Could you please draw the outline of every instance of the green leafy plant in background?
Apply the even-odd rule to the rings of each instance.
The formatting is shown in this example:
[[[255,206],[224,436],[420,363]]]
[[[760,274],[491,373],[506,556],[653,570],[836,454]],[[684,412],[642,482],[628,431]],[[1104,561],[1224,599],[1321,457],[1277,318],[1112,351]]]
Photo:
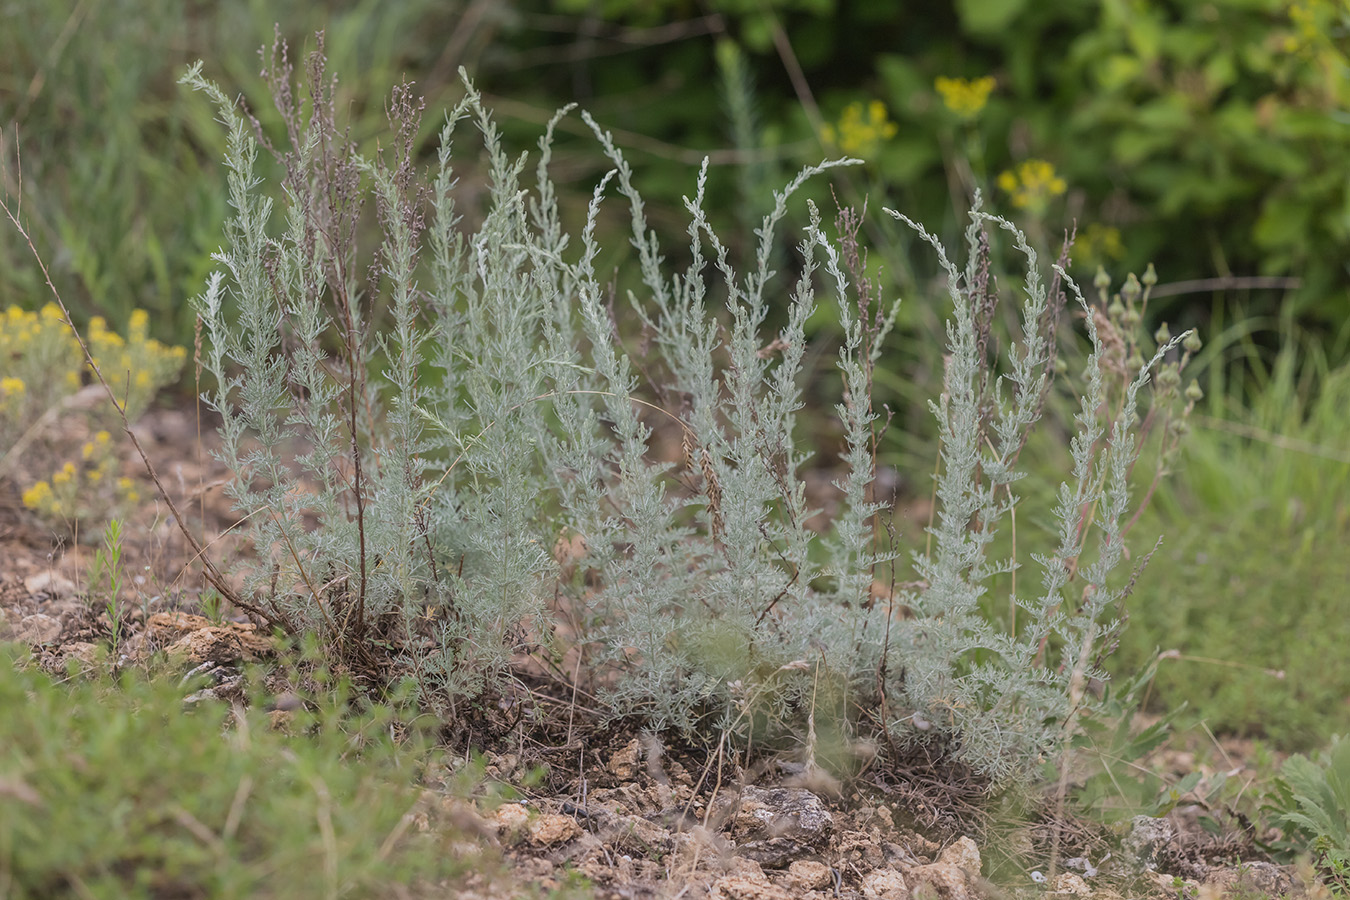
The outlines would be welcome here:
[[[421,0],[328,7],[294,3],[197,8],[160,2],[84,4],[57,16],[46,3],[17,2],[0,42],[0,56],[16,61],[0,82],[0,121],[17,124],[28,149],[27,207],[40,248],[51,258],[81,322],[99,305],[119,329],[137,304],[150,308],[158,338],[185,344],[192,319],[181,299],[197,291],[226,210],[213,190],[209,107],[173,91],[171,72],[206,49],[254,47],[275,19],[292,39],[326,26],[329,54],[343,69],[367,74],[344,95],[361,146],[383,126],[372,88],[407,72],[442,102],[457,64],[471,62],[489,91],[521,98],[510,111],[531,124],[503,122],[510,135],[544,122],[564,99],[584,100],[601,123],[625,122],[649,196],[677,206],[685,183],[676,165],[715,149],[708,214],[713,222],[731,221],[768,191],[723,190],[749,173],[759,186],[821,152],[820,130],[853,104],[883,103],[898,133],[880,147],[869,169],[883,174],[889,196],[954,240],[975,186],[992,197],[997,176],[1036,158],[1050,163],[1069,188],[1049,209],[1045,240],[1056,239],[1061,218],[1096,226],[1123,266],[1139,272],[1150,259],[1176,279],[1287,273],[1303,280],[1298,305],[1323,322],[1341,322],[1347,281],[1333,261],[1344,256],[1347,225],[1341,207],[1346,79],[1345,10],[1325,0],[1181,4],[1088,0],[1046,6],[1023,2],[959,3],[937,12],[900,10],[884,0],[712,4],[709,10],[620,0],[599,4],[517,0],[461,17],[458,9]],[[751,91],[754,129],[730,128],[707,112],[730,97],[727,78],[705,79],[705,71],[726,72],[734,55],[735,83]],[[907,272],[904,234],[876,221],[897,252],[885,251],[887,272],[908,291],[928,272]],[[262,94],[251,52],[225,53],[218,63],[249,97]],[[36,297],[40,289],[7,241],[2,278],[10,296]],[[844,178],[848,203],[858,207],[869,182],[861,174]],[[562,148],[573,171],[591,171],[600,161]],[[1253,310],[1274,310],[1281,296],[1253,294]],[[912,306],[901,325],[937,325]],[[1188,300],[1185,315],[1160,309],[1174,323],[1200,316]],[[652,225],[666,235],[680,224],[655,214]],[[1084,276],[1104,258],[1076,259]],[[19,185],[11,170],[5,186],[17,196]],[[729,119],[745,105],[728,102]]]
[[[1281,770],[1277,788],[1269,802],[1270,809],[1277,813],[1277,820],[1286,830],[1284,846],[1300,852],[1310,851],[1321,875],[1338,896],[1350,896],[1350,741],[1334,738],[1330,747],[1314,761],[1302,755],[1295,755],[1287,760]]]
[[[60,685],[15,655],[16,647],[0,647],[0,813],[0,881],[11,898],[205,896],[227,898],[386,897],[390,885],[458,878],[491,862],[465,854],[466,835],[446,818],[440,803],[421,800],[415,783],[424,754],[413,730],[401,745],[389,736],[396,718],[387,707],[362,708],[346,683],[330,681],[281,729],[272,727],[259,702],[250,710],[209,702],[186,709],[178,680],[127,672],[120,679],[76,678]],[[413,823],[419,814],[432,826],[424,832]],[[453,784],[450,793],[467,791],[469,785]]]
[[[564,232],[548,167],[558,114],[543,136],[531,194],[473,86],[445,120],[430,181],[421,182],[415,162],[421,107],[405,85],[389,101],[394,138],[383,156],[360,156],[335,121],[321,54],[305,66],[314,104],[299,104],[284,50],[275,47],[266,74],[293,143],[280,149],[285,225],[273,231],[273,203],[256,171],[257,142],[229,99],[194,67],[183,80],[211,97],[227,127],[230,206],[226,246],[197,306],[204,330],[203,365],[218,384],[205,398],[221,417],[222,458],[237,474],[227,490],[247,520],[258,559],[243,563],[245,590],[231,599],[290,632],[315,634],[337,659],[414,681],[423,703],[455,709],[483,695],[509,691],[513,663],[528,654],[550,669],[569,649],[580,655],[577,671],[615,714],[637,715],[659,729],[713,728],[745,739],[754,728],[775,730],[861,694],[876,716],[852,725],[902,741],[936,741],[997,782],[1027,777],[1095,704],[1086,688],[1127,587],[1111,577],[1123,560],[1138,393],[1180,338],[1163,342],[1107,408],[1102,334],[1088,317],[1089,351],[1069,474],[1055,504],[1059,543],[1038,561],[1042,588],[1011,597],[1027,616],[1012,634],[980,614],[981,595],[1018,561],[988,556],[1000,522],[1016,508],[1017,457],[1042,412],[1054,373],[1056,323],[1070,290],[1081,309],[1089,305],[1060,269],[1043,283],[1036,253],[1013,224],[975,209],[965,236],[970,260],[960,269],[933,235],[895,212],[938,256],[953,307],[943,396],[932,407],[944,439],[932,549],[914,557],[917,580],[876,599],[876,573],[894,554],[878,544],[872,484],[879,424],[871,405],[872,377],[896,313],[863,270],[856,215],[845,209],[832,241],[813,205],[796,254],[786,325],[766,337],[775,229],[800,185],[847,160],[809,167],[773,198],[749,273],[740,274],[705,214],[706,164],[688,201],[689,264],[668,274],[627,163],[607,133],[582,114],[614,168],[598,182],[581,233]],[[836,409],[845,438],[839,512],[823,540],[809,528],[797,439],[806,322],[819,308],[817,277],[828,287],[844,338],[837,357],[844,398]],[[642,289],[628,296],[648,349],[639,358],[622,345],[595,271],[597,218],[611,184],[628,203]],[[477,227],[460,227],[450,143],[465,118],[484,136],[492,199]],[[999,296],[990,275],[990,226],[1006,233],[1027,266],[1016,337],[1005,357],[990,343]],[[355,217],[369,191],[385,235],[373,252],[378,282],[366,285]],[[653,435],[668,428],[678,462],[663,460]],[[369,304],[385,304],[392,329],[375,332]],[[224,315],[227,297],[241,311],[236,322]],[[655,400],[638,399],[639,372]]]
[[[83,323],[98,310],[123,328],[133,308],[144,305],[154,311],[158,335],[183,341],[190,332],[190,323],[179,318],[189,279],[200,280],[211,233],[224,211],[205,189],[206,183],[183,134],[192,128],[191,113],[164,95],[176,58],[174,48],[189,30],[185,7],[165,2],[77,4],[60,9],[26,1],[8,8],[0,51],[11,63],[0,87],[0,122],[5,126],[5,193],[21,200],[40,247],[54,262],[54,276],[71,297]],[[4,295],[26,302],[45,293],[31,266],[17,264],[27,249],[11,230],[0,241],[6,262],[0,280]],[[24,171],[13,163],[20,152]]]
[[[1297,307],[1335,328],[1347,298],[1345,274],[1325,261],[1343,257],[1350,229],[1342,204],[1344,162],[1350,150],[1344,125],[1350,70],[1346,59],[1347,19],[1343,5],[1323,1],[1185,4],[1085,0],[1043,9],[1022,2],[956,5],[958,30],[924,55],[879,54],[876,69],[888,87],[903,125],[910,124],[914,135],[892,151],[922,159],[921,137],[931,104],[916,92],[936,61],[967,48],[998,78],[998,90],[983,121],[991,148],[1007,142],[1049,159],[1071,187],[1070,208],[1081,220],[1128,230],[1124,262],[1134,268],[1151,259],[1176,277],[1295,274],[1304,280]],[[1253,296],[1252,311],[1276,310],[1279,294]]]
[[[1050,163],[1069,189],[1050,213],[1128,236],[1119,243],[1121,265],[1139,272],[1150,259],[1177,280],[1287,275],[1303,282],[1294,302],[1306,322],[1337,330],[1350,292],[1340,265],[1350,233],[1342,202],[1347,141],[1347,14],[1342,4],[1320,0],[1168,4],[1151,0],[1085,0],[1049,5],[1012,1],[957,3],[939,10],[899,9],[887,2],[821,3],[813,15],[789,6],[758,9],[766,27],[747,25],[738,4],[719,6],[727,33],[743,48],[758,91],[765,149],[812,157],[821,122],[833,122],[854,102],[881,101],[900,130],[879,149],[872,168],[885,174],[890,196],[935,224],[942,236],[954,236],[973,188],[992,194],[992,178],[1037,158]],[[610,104],[636,106],[635,97],[670,97],[676,102],[644,104],[641,130],[649,134],[684,133],[714,140],[703,112],[715,100],[710,85],[677,76],[662,84],[641,75],[653,59],[620,56],[578,61],[574,67],[615,92],[588,102],[603,122]],[[650,21],[646,3],[612,2],[590,12],[606,20],[637,25]],[[1251,295],[1254,312],[1275,311],[1284,297],[1274,292]],[[699,47],[680,45],[661,55],[673,65],[699,54]],[[1164,318],[1182,320],[1170,300],[1159,309]],[[908,290],[905,273],[888,260],[892,276]],[[702,21],[691,14],[679,21],[691,29]]]
[[[1214,730],[1266,736],[1285,750],[1308,750],[1350,726],[1350,712],[1342,702],[1350,688],[1350,669],[1339,649],[1350,637],[1350,627],[1342,613],[1350,563],[1342,549],[1350,538],[1350,421],[1350,368],[1330,366],[1314,337],[1302,336],[1286,323],[1282,349],[1269,369],[1260,364],[1262,353],[1246,333],[1262,321],[1239,315],[1231,327],[1221,327],[1199,360],[1206,399],[1197,406],[1171,489],[1157,494],[1140,527],[1165,530],[1172,538],[1159,554],[1165,564],[1142,574],[1130,624],[1112,666],[1117,673],[1135,670],[1161,649],[1167,652],[1151,695],[1162,709],[1189,698],[1193,712]],[[1247,401],[1244,390],[1225,378],[1225,359],[1237,356],[1255,377],[1256,390]]]

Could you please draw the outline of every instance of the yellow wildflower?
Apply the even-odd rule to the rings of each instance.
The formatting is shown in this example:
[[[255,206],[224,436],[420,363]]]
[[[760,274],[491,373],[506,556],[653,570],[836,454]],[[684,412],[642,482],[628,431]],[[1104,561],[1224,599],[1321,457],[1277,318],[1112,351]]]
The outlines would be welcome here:
[[[8,376],[0,379],[0,396],[16,396],[24,393],[25,387],[24,381],[20,378]]]
[[[53,474],[51,483],[59,485],[71,482],[76,473],[76,468],[74,464],[68,461],[60,470]]]
[[[65,317],[60,308],[55,302],[48,302],[41,310],[41,315],[42,319],[48,321],[63,322]]]
[[[944,105],[951,111],[963,119],[973,119],[985,106],[991,93],[996,85],[995,79],[990,76],[969,80],[962,78],[940,77],[935,80],[935,88],[941,96]]]
[[[21,498],[25,507],[32,509],[39,509],[52,498],[52,491],[50,485],[45,481],[40,481],[24,491]]]
[[[111,439],[110,433],[106,430],[100,429],[95,436],[95,441],[101,445],[105,445],[109,443]]]
[[[1015,170],[1006,170],[999,175],[997,182],[999,187],[1010,195],[1015,207],[1027,210],[1037,215],[1043,214],[1051,198],[1065,193],[1067,185],[1064,179],[1056,174],[1051,163],[1038,159],[1030,159],[1023,162]]]
[[[865,110],[862,102],[851,102],[843,112],[837,124],[825,124],[822,129],[822,139],[827,143],[836,146],[845,153],[864,158],[873,156],[884,141],[894,137],[899,127],[893,122],[889,121],[885,105],[880,100],[871,100]]]
[[[1120,230],[1115,227],[1102,225],[1098,223],[1091,223],[1078,234],[1072,249],[1072,254],[1075,262],[1087,266],[1102,264],[1124,257],[1125,250]]]
[[[95,450],[95,444],[91,441],[85,443],[82,448],[82,457],[87,460],[92,456]]]

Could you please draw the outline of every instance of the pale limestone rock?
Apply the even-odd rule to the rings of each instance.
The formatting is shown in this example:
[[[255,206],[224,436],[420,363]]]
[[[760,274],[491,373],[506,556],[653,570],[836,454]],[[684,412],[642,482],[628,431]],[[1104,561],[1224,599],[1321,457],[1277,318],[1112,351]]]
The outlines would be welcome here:
[[[863,877],[862,886],[863,895],[870,900],[909,900],[911,893],[906,878],[900,873],[889,868],[874,870]]]
[[[967,836],[963,836],[942,851],[937,862],[956,866],[962,869],[971,877],[977,877],[981,874],[982,862],[978,847],[974,841]]]
[[[935,895],[940,900],[971,900],[977,893],[971,889],[971,878],[962,867],[940,862],[911,868],[904,872],[912,891],[918,892],[925,888],[931,897]]]
[[[500,807],[493,813],[493,820],[499,834],[504,839],[509,839],[524,832],[529,822],[529,811],[524,807],[518,804],[510,803]]]
[[[638,771],[641,757],[641,746],[638,740],[634,739],[611,756],[608,765],[609,771],[622,781],[626,781],[634,778]]]
[[[756,861],[742,857],[733,857],[726,861],[727,869],[727,874],[740,876],[760,881],[767,881],[767,877],[762,868]]]
[[[1057,875],[1053,885],[1052,893],[1064,896],[1087,896],[1091,894],[1091,890],[1082,877],[1074,873],[1064,872]]]
[[[544,814],[530,821],[527,827],[530,839],[533,843],[544,846],[549,846],[564,843],[578,836],[582,830],[580,826],[572,817],[556,814]]]
[[[74,583],[67,579],[48,570],[44,570],[25,579],[24,585],[29,594],[36,597],[44,594],[53,599],[63,599],[74,595],[77,589]]]
[[[825,890],[833,881],[833,873],[829,867],[817,861],[809,860],[796,860],[789,865],[788,870],[789,879],[792,884],[802,890]]]
[[[59,637],[62,630],[62,625],[58,619],[44,614],[33,614],[23,618],[15,631],[15,640],[31,644],[43,644],[53,642]]]
[[[719,879],[713,884],[708,896],[712,900],[792,900],[792,896],[786,890],[771,883],[761,876],[757,878],[745,875],[728,875]]]

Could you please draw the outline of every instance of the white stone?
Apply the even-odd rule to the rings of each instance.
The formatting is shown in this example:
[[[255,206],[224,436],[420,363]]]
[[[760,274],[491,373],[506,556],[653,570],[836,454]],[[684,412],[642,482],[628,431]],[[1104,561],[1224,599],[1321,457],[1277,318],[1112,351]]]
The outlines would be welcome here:
[[[862,883],[863,895],[870,900],[910,900],[910,890],[905,878],[902,874],[891,869],[877,869],[864,876]]]
[[[938,861],[939,863],[957,866],[965,871],[969,876],[977,877],[981,874],[982,864],[980,852],[974,840],[967,836],[963,836],[942,851]]]

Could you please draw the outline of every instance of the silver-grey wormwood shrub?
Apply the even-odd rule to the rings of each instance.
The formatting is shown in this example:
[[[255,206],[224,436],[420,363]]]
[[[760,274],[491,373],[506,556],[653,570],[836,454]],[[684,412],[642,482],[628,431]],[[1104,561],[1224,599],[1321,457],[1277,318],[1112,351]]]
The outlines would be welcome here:
[[[779,194],[760,228],[753,268],[740,273],[703,213],[706,163],[687,202],[690,264],[668,271],[620,150],[583,112],[612,168],[598,183],[581,234],[564,232],[548,170],[556,116],[540,141],[532,191],[521,184],[527,158],[509,159],[472,83],[440,131],[438,163],[424,182],[413,159],[421,109],[406,86],[392,94],[393,141],[374,160],[359,155],[336,125],[320,52],[307,63],[312,103],[296,101],[283,48],[267,72],[287,132],[280,191],[266,192],[255,167],[260,130],[195,65],[182,80],[212,98],[227,129],[231,218],[220,264],[197,303],[204,333],[203,364],[217,382],[205,399],[219,414],[231,495],[256,548],[241,597],[278,626],[318,636],[333,653],[415,681],[424,700],[453,712],[483,694],[507,692],[522,665],[580,681],[616,714],[639,716],[655,727],[741,735],[772,722],[813,734],[827,708],[899,741],[940,740],[995,780],[1025,774],[1066,739],[1091,696],[1084,689],[1125,588],[1108,580],[1121,562],[1137,393],[1166,347],[1136,376],[1113,417],[1106,421],[1100,340],[1088,315],[1089,356],[1069,475],[1058,493],[1059,544],[1034,557],[1041,585],[1018,581],[1016,634],[981,615],[982,595],[1016,560],[988,558],[997,529],[1018,503],[1016,457],[1041,414],[1054,366],[1056,299],[1040,279],[1036,255],[1013,225],[975,210],[967,235],[971,258],[963,272],[919,225],[946,272],[952,305],[943,393],[931,406],[941,425],[941,474],[931,551],[912,555],[915,578],[878,597],[873,579],[896,555],[876,541],[871,373],[897,308],[848,300],[859,287],[849,245],[828,240],[814,205],[796,248],[796,283],[778,287],[768,266],[777,227],[795,190],[846,159],[807,168]],[[798,442],[806,322],[822,302],[836,309],[843,331],[836,365],[843,383],[841,507],[827,537],[813,533],[800,474],[810,455]],[[638,368],[620,341],[596,267],[596,220],[609,192],[627,200],[642,288],[627,298],[647,337],[642,369],[662,373],[655,400],[638,398]],[[994,353],[986,226],[1007,230],[1027,263],[1019,338]],[[465,228],[457,211],[451,140],[466,121],[478,128],[489,166],[491,196],[476,228]],[[653,422],[677,423],[684,459],[661,463],[652,454]],[[362,203],[372,195],[383,237],[370,259],[357,256]],[[787,309],[781,332],[762,334],[770,305]],[[1081,308],[1087,303],[1057,269]]]

